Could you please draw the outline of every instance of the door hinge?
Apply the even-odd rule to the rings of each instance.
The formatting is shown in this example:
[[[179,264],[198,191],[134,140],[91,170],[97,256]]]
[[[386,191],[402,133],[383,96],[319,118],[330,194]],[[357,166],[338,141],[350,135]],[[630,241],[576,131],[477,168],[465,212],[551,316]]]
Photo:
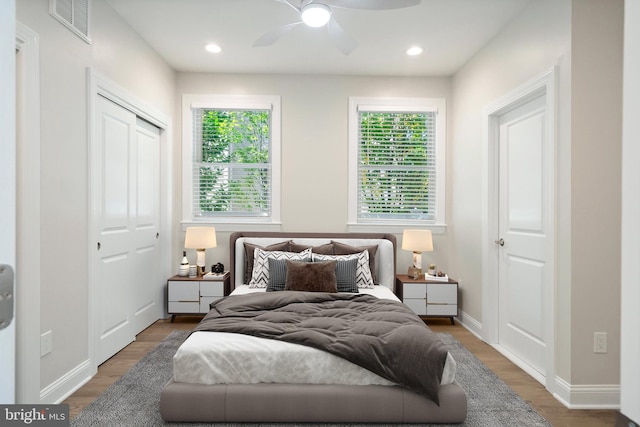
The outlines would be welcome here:
[[[0,330],[9,326],[14,316],[14,304],[13,300],[14,290],[14,273],[12,267],[8,265],[0,264]]]

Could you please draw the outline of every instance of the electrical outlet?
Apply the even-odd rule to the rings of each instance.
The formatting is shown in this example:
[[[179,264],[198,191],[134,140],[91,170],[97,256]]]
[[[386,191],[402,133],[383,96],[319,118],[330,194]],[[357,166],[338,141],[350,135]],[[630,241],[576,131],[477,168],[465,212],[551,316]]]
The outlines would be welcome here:
[[[594,353],[607,353],[607,333],[605,332],[594,332]]]
[[[42,357],[52,352],[52,331],[50,330],[40,335],[42,336],[41,337],[41,357]]]

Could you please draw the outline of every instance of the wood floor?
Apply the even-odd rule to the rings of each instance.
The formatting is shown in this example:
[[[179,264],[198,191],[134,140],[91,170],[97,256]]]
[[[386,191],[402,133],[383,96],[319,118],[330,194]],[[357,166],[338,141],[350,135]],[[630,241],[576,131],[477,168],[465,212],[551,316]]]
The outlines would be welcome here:
[[[431,329],[437,332],[446,332],[451,334],[491,369],[506,383],[554,426],[575,426],[586,427],[615,426],[617,412],[604,410],[569,410],[549,394],[542,385],[516,366],[490,346],[483,342],[459,324],[451,325],[447,319],[429,319],[427,323]],[[75,417],[81,410],[98,396],[171,332],[177,329],[192,329],[201,317],[177,317],[173,324],[167,319],[158,321],[137,336],[135,341],[101,365],[96,376],[62,403],[69,404],[71,418]]]

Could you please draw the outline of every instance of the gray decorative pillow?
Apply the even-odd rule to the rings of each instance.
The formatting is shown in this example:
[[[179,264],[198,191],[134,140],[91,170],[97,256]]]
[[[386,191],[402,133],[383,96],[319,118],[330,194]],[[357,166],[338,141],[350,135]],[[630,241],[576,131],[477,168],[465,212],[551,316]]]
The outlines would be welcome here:
[[[286,260],[284,259],[280,259],[268,258],[269,268],[269,280],[266,291],[268,292],[277,291],[284,291],[287,271]]]
[[[357,288],[374,288],[374,283],[369,266],[369,252],[365,250],[359,253],[348,255],[331,255],[313,254],[313,261],[346,260],[357,259],[356,276]]]
[[[303,262],[290,260],[286,260],[287,273],[286,275],[285,290],[315,292],[326,292],[337,293],[336,268],[336,261],[320,262]]]
[[[337,292],[359,293],[357,283],[357,275],[356,273],[358,260],[354,258],[349,260],[337,260],[336,270]]]
[[[359,253],[365,250],[369,251],[369,267],[372,277],[374,283],[377,283],[375,260],[375,257],[378,247],[377,245],[365,246],[360,246],[356,247],[343,243],[335,241],[331,241],[334,247],[334,255],[345,255],[350,254]]]

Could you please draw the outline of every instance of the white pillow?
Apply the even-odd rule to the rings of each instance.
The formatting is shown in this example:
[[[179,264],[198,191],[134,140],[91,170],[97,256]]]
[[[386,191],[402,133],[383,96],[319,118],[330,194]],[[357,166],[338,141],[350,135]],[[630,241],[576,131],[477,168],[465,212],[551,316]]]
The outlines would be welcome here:
[[[249,283],[249,288],[267,288],[269,281],[269,258],[276,259],[286,259],[300,261],[311,261],[312,249],[310,248],[306,249],[299,253],[279,251],[267,251],[257,248],[254,251],[254,261],[252,277]]]
[[[356,268],[356,283],[359,288],[374,288],[374,283],[371,271],[369,265],[369,252],[365,250],[359,253],[346,255],[326,255],[313,253],[313,261],[344,260],[356,259],[358,260]]]

